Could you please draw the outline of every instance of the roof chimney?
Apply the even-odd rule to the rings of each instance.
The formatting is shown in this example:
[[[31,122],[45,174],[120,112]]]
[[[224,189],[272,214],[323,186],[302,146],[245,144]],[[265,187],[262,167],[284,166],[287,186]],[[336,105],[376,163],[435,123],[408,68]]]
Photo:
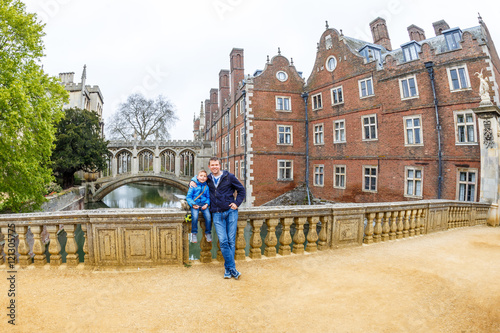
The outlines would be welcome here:
[[[419,42],[426,39],[424,30],[421,28],[415,25],[411,25],[407,28],[409,35],[410,41],[415,41]]]
[[[449,25],[443,20],[439,20],[441,21],[434,22],[433,25],[435,32],[436,36],[438,36],[442,34],[442,31],[450,29]]]
[[[374,43],[380,45],[384,47],[391,52],[392,48],[389,36],[385,19],[378,17],[370,23],[370,28],[373,37]]]

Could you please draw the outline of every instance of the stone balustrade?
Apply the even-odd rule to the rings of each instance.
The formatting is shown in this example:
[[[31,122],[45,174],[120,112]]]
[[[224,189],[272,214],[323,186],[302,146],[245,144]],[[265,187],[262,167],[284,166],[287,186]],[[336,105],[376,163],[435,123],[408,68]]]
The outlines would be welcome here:
[[[108,209],[97,210],[4,215],[0,215],[0,226],[2,245],[0,263],[7,267],[11,264],[21,267],[33,266],[77,266],[132,266],[183,265],[189,258],[188,234],[190,226],[184,222],[185,211],[173,209]],[[256,259],[314,252],[342,247],[392,241],[405,238],[422,236],[429,233],[453,228],[486,224],[490,208],[490,204],[437,200],[408,202],[278,207],[258,207],[239,210],[235,257],[236,260]],[[217,247],[217,242],[209,243],[202,237],[200,261],[204,263],[212,261],[211,247]],[[223,260],[219,249],[216,260]],[[201,227],[204,232],[205,226],[202,220]]]

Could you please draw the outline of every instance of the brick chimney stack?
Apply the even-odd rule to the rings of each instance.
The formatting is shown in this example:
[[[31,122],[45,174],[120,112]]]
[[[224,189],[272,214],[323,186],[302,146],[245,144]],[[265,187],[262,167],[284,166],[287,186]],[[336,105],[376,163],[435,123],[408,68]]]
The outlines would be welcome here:
[[[435,32],[436,36],[438,36],[442,34],[442,31],[450,29],[449,25],[443,20],[439,20],[441,21],[434,22],[433,25]]]
[[[230,85],[229,81],[230,71],[228,70],[221,70],[219,73],[219,104],[218,102],[219,108],[223,108],[225,103],[223,102],[229,97],[230,91]]]
[[[374,44],[376,44],[380,45],[384,47],[391,52],[392,48],[385,19],[378,17],[370,23],[370,29],[372,33]]]
[[[238,83],[244,79],[244,50],[237,48],[233,48],[230,54],[230,65],[231,85],[230,89],[231,93],[231,96],[235,99],[237,91]]]
[[[419,42],[426,39],[424,30],[421,28],[415,25],[411,25],[407,28],[409,35],[410,41],[415,41]]]

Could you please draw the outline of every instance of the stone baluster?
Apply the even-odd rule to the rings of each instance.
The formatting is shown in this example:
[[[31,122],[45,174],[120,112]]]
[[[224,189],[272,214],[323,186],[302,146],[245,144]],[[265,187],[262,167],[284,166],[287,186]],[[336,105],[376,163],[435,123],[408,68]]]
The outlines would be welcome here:
[[[21,267],[25,267],[31,264],[31,258],[28,254],[30,250],[30,248],[28,244],[26,239],[27,227],[25,226],[17,226],[16,229],[16,233],[18,234],[19,240],[18,250],[19,254],[19,263]]]
[[[84,254],[84,261],[85,265],[93,265],[93,259],[90,258],[89,248],[88,239],[88,230],[87,225],[86,223],[82,223],[81,226],[84,238],[83,250]]]
[[[202,235],[200,243],[200,262],[203,263],[210,263],[212,260],[212,255],[210,251],[211,251],[212,247],[212,242],[208,242],[205,235],[206,229],[206,223],[205,221],[200,219],[200,227],[202,231]]]
[[[395,240],[397,236],[397,223],[399,212],[397,211],[393,211],[391,214],[391,220],[390,227],[389,240]]]
[[[384,221],[383,220],[382,231],[382,241],[388,241],[389,239],[390,226],[390,222],[391,212],[385,212]]]
[[[327,244],[328,238],[328,227],[331,216],[323,216],[321,219],[321,228],[320,232],[318,236],[318,247],[319,251],[328,249],[328,242]]]
[[[276,236],[276,228],[280,221],[277,217],[273,219],[268,219],[266,220],[266,224],[268,228],[268,231],[265,240],[266,247],[264,251],[264,255],[267,257],[275,257],[277,252],[276,250],[276,246],[278,242],[278,240]]]
[[[281,255],[290,255],[291,251],[290,246],[292,240],[290,232],[290,227],[293,222],[293,218],[283,218],[281,224],[282,222],[282,233],[279,239],[280,244],[278,253]]]
[[[373,223],[375,219],[376,215],[376,213],[370,213],[368,214],[367,215],[367,224],[365,228],[365,233],[364,242],[365,244],[369,244],[373,243],[373,231],[374,233]]]
[[[245,251],[246,246],[246,242],[244,236],[244,231],[247,224],[247,220],[245,219],[238,219],[237,226],[237,231],[235,249],[236,247],[235,254],[235,260],[245,260],[246,256]]]
[[[416,221],[416,216],[417,210],[413,209],[411,210],[410,223],[409,236],[411,237],[415,236]]]
[[[47,262],[45,251],[45,246],[41,239],[41,234],[43,227],[44,226],[31,226],[31,230],[33,234],[34,243],[33,243],[34,263],[37,266],[42,266],[46,264]]]
[[[79,257],[77,253],[78,248],[77,245],[75,238],[74,231],[75,233],[75,224],[66,224],[64,225],[64,229],[66,232],[66,236],[67,240],[65,249],[67,254],[66,257],[66,262],[67,266],[74,266],[78,265],[79,261]]]
[[[422,209],[418,209],[414,211],[416,211],[415,218],[415,229],[414,231],[416,236],[420,235],[420,233],[421,227],[420,229],[421,220],[420,216],[421,216]]]
[[[4,237],[0,237],[4,242],[0,249],[0,265],[2,265],[7,262],[7,256],[9,240],[8,237],[8,227],[1,227],[0,229],[1,235]],[[5,256],[5,261],[4,258],[4,254]]]
[[[261,219],[257,219],[255,220],[251,220],[252,233],[250,241],[250,255],[249,253],[250,258],[255,259],[260,259],[262,255],[261,253],[262,239],[260,234],[261,228],[264,222],[265,221]]]
[[[49,237],[50,241],[48,249],[50,254],[50,265],[53,266],[57,266],[61,265],[62,261],[61,251],[61,247],[58,239],[57,232],[59,228],[58,225],[49,225],[47,226],[47,230],[49,233]]]
[[[397,234],[396,238],[398,239],[402,239],[404,236],[403,232],[404,228],[405,211],[400,211],[398,214],[397,226],[397,230],[396,234]]]
[[[319,217],[310,217],[308,218],[309,226],[309,230],[307,236],[307,242],[306,249],[304,249],[308,252],[316,252],[317,250],[317,242],[319,238],[317,232],[316,228],[319,221]]]
[[[306,239],[305,236],[303,229],[307,219],[306,217],[301,217],[297,218],[295,223],[296,227],[296,230],[293,239],[294,244],[293,247],[293,253],[298,254],[303,254],[304,252],[304,244]]]
[[[377,212],[376,222],[374,228],[373,242],[377,243],[381,241],[382,227],[382,221],[384,214],[383,212],[379,212],[378,214]]]
[[[425,215],[426,217],[426,209],[422,209],[420,216],[420,234],[423,235],[425,234],[426,226]]]
[[[453,214],[453,208],[455,207],[451,206],[449,207],[448,220],[447,227],[448,229],[452,228]]]
[[[411,210],[406,210],[405,215],[404,223],[403,236],[405,238],[409,237],[410,222],[411,214]]]

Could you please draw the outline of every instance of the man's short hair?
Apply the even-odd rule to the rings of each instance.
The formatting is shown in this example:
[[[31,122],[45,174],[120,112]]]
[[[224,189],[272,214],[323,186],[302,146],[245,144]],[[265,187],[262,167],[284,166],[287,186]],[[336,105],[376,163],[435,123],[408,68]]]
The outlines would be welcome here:
[[[209,164],[210,166],[210,162],[213,161],[218,161],[221,166],[221,162],[219,158],[214,156],[215,157],[211,157],[209,160],[208,166]]]

